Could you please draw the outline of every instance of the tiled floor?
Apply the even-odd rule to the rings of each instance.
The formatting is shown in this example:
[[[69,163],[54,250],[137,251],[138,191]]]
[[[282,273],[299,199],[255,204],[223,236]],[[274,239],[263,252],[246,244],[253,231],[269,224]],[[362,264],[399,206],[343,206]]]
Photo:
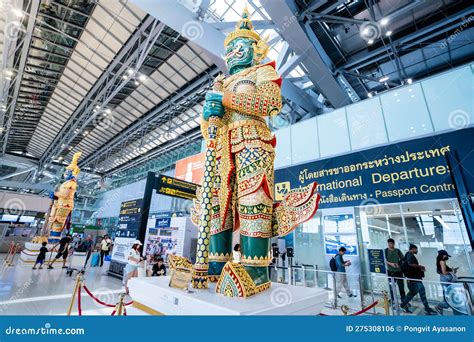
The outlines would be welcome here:
[[[0,315],[62,315],[66,314],[71,298],[75,283],[75,274],[72,278],[66,275],[66,271],[58,265],[53,269],[32,270],[30,265],[22,265],[17,261],[13,267],[0,266]],[[103,274],[103,270],[97,267],[87,269],[84,280],[87,287],[102,301],[113,304],[117,302],[122,285],[120,280]],[[113,309],[104,307],[92,301],[86,293],[82,290],[82,304],[83,314],[96,314],[105,315],[110,314]],[[75,304],[73,314],[77,314],[77,306]],[[3,255],[0,255],[0,261],[3,261]]]
[[[32,270],[30,265],[21,265],[17,259],[13,267],[6,267],[1,264],[5,256],[0,254],[0,315],[66,315],[75,283],[75,274],[72,278],[66,275],[66,270],[60,268],[60,264],[51,270],[45,268],[41,270]],[[103,269],[96,267],[87,269],[84,279],[86,286],[102,301],[113,304],[117,302],[122,287],[121,280],[105,275]],[[331,309],[333,295],[331,290],[328,290],[329,299],[322,313],[328,315],[342,315],[341,306],[348,305],[351,314],[361,309],[360,297],[348,298],[345,294],[338,301],[338,308]],[[82,309],[84,315],[110,315],[113,309],[95,303],[86,293],[82,290]],[[378,306],[366,313],[367,315],[384,314],[383,306]],[[420,303],[414,302],[415,315],[424,313]],[[366,306],[376,299],[381,301],[381,298],[365,298]],[[75,304],[72,315],[77,315],[77,304]],[[125,301],[132,300],[128,296]]]

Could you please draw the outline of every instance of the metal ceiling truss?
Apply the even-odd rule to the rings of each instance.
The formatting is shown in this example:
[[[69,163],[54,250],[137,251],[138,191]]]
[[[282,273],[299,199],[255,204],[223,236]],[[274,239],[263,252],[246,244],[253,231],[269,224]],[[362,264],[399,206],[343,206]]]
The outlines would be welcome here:
[[[221,55],[223,54],[223,43],[226,35],[213,26],[214,24],[202,20],[207,9],[201,5],[201,10],[195,13],[173,0],[133,0],[134,3],[163,22],[174,30],[181,33],[184,37],[191,40],[197,45],[207,52],[209,57],[212,61],[223,73],[227,73],[227,68]],[[282,86],[282,96],[309,112],[319,113],[320,109],[313,98],[309,94],[302,90],[286,79],[283,79]],[[192,30],[186,30],[187,26],[198,27],[199,34],[193,36]]]
[[[28,54],[29,49],[32,37],[32,33],[35,25],[36,16],[39,10],[40,0],[32,0],[30,3],[26,31],[23,36],[23,41],[21,42],[22,48],[18,66],[16,69],[17,71],[13,82],[14,86],[11,96],[11,100],[8,105],[5,113],[1,115],[0,124],[2,128],[3,137],[2,135],[0,142],[2,146],[1,155],[5,155],[8,139],[10,134],[10,130],[15,113],[18,96],[23,77]]]
[[[130,38],[91,89],[69,118],[67,122],[45,152],[40,160],[40,167],[42,167],[48,162],[61,154],[67,154],[69,151],[65,147],[70,145],[79,132],[83,131],[91,121],[98,116],[104,115],[104,111],[109,103],[120,90],[129,82],[129,78],[133,78],[137,73],[151,49],[154,47],[155,43],[165,25],[148,15],[136,31]],[[129,69],[134,71],[127,79],[122,79]]]
[[[209,87],[214,77],[219,73],[217,67],[212,67],[182,88],[177,90],[175,94],[144,115],[120,134],[88,156],[80,163],[81,167],[86,167],[95,168],[115,154],[125,150],[127,146],[142,139],[148,134],[156,129],[165,125],[178,115],[185,112],[204,99],[205,93]]]
[[[66,65],[75,45],[83,30],[89,17],[81,17],[81,19],[75,19],[76,23],[72,31],[66,27],[58,29],[66,19],[73,20],[72,8],[53,2],[46,3],[42,2],[35,14],[29,13],[27,17],[30,22],[36,20],[32,26],[27,28],[26,35],[31,38],[25,51],[26,61],[21,73],[22,78],[18,79],[19,89],[17,96],[11,99],[18,99],[15,104],[14,113],[7,133],[8,135],[3,142],[3,152],[24,152],[41,118],[61,77]],[[85,8],[91,13],[96,4],[86,4]],[[61,44],[57,40],[64,40],[64,35],[68,36],[67,45]],[[57,50],[59,45],[64,52],[60,54]],[[42,21],[40,17],[49,17]]]
[[[202,139],[200,131],[195,131],[187,139],[185,138],[179,139],[174,145],[154,151],[150,156],[143,160],[134,162],[130,167],[118,169],[112,173],[116,176],[114,176],[110,185],[106,190],[128,184],[134,181],[137,181],[145,177],[149,171],[156,172],[163,172],[173,167],[178,160],[191,156],[201,151],[201,141]]]

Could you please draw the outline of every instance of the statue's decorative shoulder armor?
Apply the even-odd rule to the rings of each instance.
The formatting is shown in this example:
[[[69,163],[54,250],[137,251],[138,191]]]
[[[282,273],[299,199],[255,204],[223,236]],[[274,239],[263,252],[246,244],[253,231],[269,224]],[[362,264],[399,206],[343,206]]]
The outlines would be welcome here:
[[[280,87],[281,85],[281,80],[282,80],[280,76],[275,69],[275,64],[274,62],[270,62],[258,68],[257,69],[257,85],[261,83],[271,81],[277,83]]]

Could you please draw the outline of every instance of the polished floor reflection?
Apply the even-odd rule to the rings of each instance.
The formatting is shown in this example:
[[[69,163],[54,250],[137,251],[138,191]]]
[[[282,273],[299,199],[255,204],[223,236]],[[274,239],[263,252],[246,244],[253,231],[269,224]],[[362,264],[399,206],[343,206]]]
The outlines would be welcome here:
[[[71,277],[66,275],[66,270],[59,267],[52,269],[32,270],[30,265],[22,265],[15,261],[15,266],[7,267],[0,266],[0,315],[66,315],[75,283],[75,276]],[[118,295],[121,291],[121,280],[102,274],[105,272],[97,267],[88,269],[85,274],[84,283],[99,299],[107,303],[117,303]],[[113,309],[96,304],[83,290],[82,295],[82,309],[84,315],[110,315]],[[77,315],[77,304],[75,304],[72,315]],[[0,261],[4,259],[4,255],[0,255]]]

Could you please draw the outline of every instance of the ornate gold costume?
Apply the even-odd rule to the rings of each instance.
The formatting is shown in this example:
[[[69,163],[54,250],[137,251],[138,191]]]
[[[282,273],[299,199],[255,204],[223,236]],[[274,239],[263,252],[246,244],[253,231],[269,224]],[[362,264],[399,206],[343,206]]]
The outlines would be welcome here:
[[[198,192],[192,219],[200,228],[197,253],[196,287],[203,287],[203,275],[207,272],[209,281],[218,280],[216,291],[225,295],[247,297],[271,287],[267,268],[271,261],[270,248],[270,237],[288,234],[300,223],[310,218],[315,214],[319,200],[315,184],[288,193],[281,204],[274,204],[274,162],[276,141],[264,118],[279,114],[282,107],[281,90],[281,77],[277,74],[274,62],[259,64],[266,54],[268,47],[265,41],[254,31],[246,10],[235,31],[229,34],[225,42],[226,50],[226,60],[231,76],[225,79],[218,78],[212,91],[208,92],[201,122],[201,131],[207,142],[206,164],[202,191]],[[241,264],[232,264],[232,232],[240,229]],[[208,258],[209,266],[202,264]]]
[[[70,164],[66,169],[66,181],[60,185],[58,190],[54,193],[54,197],[47,224],[48,224],[47,228],[49,232],[49,237],[48,241],[51,243],[59,242],[61,234],[65,227],[74,207],[74,197],[77,187],[76,177],[80,171],[77,165],[78,160],[81,154],[80,152],[76,152]]]

